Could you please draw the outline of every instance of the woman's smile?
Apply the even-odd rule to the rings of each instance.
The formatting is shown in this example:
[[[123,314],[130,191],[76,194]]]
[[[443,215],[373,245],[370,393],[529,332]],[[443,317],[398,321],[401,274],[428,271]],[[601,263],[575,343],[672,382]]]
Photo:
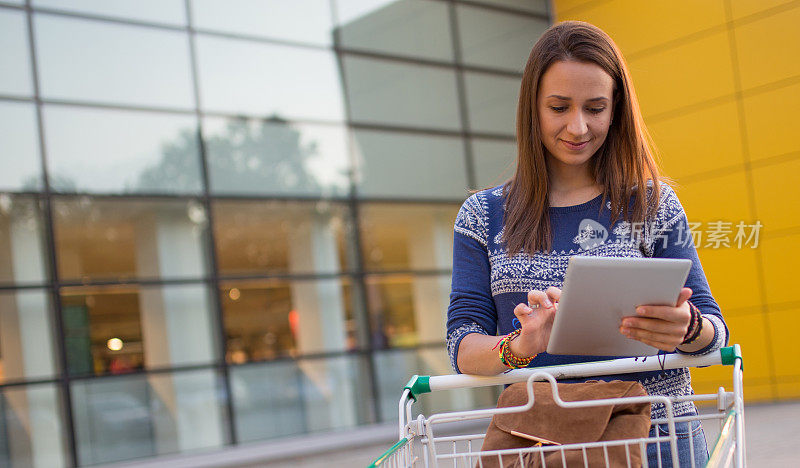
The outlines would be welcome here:
[[[574,142],[562,139],[561,142],[566,146],[568,150],[574,151],[578,151],[582,150],[586,147],[590,140],[588,140],[580,142]]]

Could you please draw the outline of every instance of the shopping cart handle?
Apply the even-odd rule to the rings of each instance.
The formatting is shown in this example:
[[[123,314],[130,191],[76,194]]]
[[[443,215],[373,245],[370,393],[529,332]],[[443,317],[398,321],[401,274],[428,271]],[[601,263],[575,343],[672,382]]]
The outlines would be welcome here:
[[[431,392],[430,381],[430,376],[413,375],[409,381],[404,388],[410,391],[409,397],[416,400],[416,396],[423,393],[427,393]]]
[[[543,371],[550,373],[557,379],[576,378],[586,378],[596,376],[671,369],[686,367],[701,367],[715,365],[736,365],[737,360],[741,368],[743,362],[740,346],[736,344],[705,355],[694,356],[678,354],[658,355],[661,360],[651,355],[648,359],[636,358],[624,358],[612,360],[533,368],[510,370],[495,376],[480,376],[463,374],[455,375],[426,376],[414,375],[404,387],[414,400],[419,394],[442,390],[508,384],[525,381],[532,372]]]
[[[743,362],[741,350],[740,346],[738,344],[722,348],[718,351],[720,352],[721,360],[722,365],[734,365],[737,359],[739,359],[741,368],[743,371]]]

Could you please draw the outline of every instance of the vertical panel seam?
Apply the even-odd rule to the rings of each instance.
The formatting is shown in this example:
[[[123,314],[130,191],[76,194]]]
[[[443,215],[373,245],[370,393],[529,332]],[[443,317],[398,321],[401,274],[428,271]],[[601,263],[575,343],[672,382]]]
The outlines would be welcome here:
[[[739,125],[740,140],[742,145],[742,156],[744,160],[745,189],[747,193],[751,218],[757,221],[758,217],[753,173],[750,158],[750,151],[748,138],[739,60],[735,32],[735,26],[733,21],[731,0],[724,0],[725,13],[734,83],[735,96]],[[773,350],[770,344],[772,335],[769,320],[769,307],[767,303],[763,248],[755,251],[756,263],[756,274],[759,284],[761,303],[761,311],[764,330],[765,347],[768,367],[772,384],[772,397],[777,400],[777,389],[775,359]]]

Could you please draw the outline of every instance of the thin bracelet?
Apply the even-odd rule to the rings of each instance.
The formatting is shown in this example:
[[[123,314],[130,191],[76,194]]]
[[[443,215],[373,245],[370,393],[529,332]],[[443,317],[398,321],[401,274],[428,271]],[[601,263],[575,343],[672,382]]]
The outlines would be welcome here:
[[[499,357],[501,362],[506,366],[512,369],[526,368],[530,363],[538,354],[529,357],[523,358],[515,355],[510,349],[509,343],[518,336],[522,332],[521,328],[510,333],[501,339],[498,343],[500,346]]]
[[[689,329],[687,329],[687,333],[681,345],[687,345],[692,343],[698,339],[702,331],[703,325],[703,319],[702,314],[698,308],[693,304],[691,302],[687,301],[689,305],[692,316]]]
[[[690,301],[686,301],[690,309],[690,320],[683,338],[682,344],[688,341],[689,337],[693,335],[696,327],[698,315],[696,309]]]

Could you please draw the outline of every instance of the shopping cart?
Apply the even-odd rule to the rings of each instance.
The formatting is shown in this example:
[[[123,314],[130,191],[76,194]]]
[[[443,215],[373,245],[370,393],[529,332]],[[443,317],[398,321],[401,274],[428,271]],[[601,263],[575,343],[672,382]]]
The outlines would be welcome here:
[[[605,467],[618,463],[609,461],[607,448],[624,446],[628,454],[628,447],[640,447],[643,466],[648,467],[645,446],[650,443],[669,444],[673,460],[678,460],[675,423],[698,420],[719,420],[721,434],[711,447],[708,467],[744,466],[745,454],[742,385],[742,360],[739,345],[734,345],[704,356],[685,356],[673,354],[649,358],[628,358],[597,362],[538,368],[512,370],[498,376],[486,377],[459,375],[429,376],[414,376],[405,387],[399,403],[399,441],[372,463],[369,467],[481,467],[489,455],[506,461],[510,455],[519,457],[521,465],[526,452],[541,458],[543,467],[547,452],[561,452],[562,458],[566,451],[582,451],[585,466],[589,466],[585,450],[602,448],[605,454]],[[650,402],[664,403],[667,418],[653,420],[652,424],[667,424],[668,434],[642,438],[564,445],[542,446],[509,450],[481,451],[484,434],[452,436],[436,436],[436,430],[441,424],[471,420],[487,420],[495,414],[527,410],[533,406],[533,381],[550,381],[554,400],[560,406],[570,408],[613,404]],[[572,402],[564,402],[558,397],[556,379],[579,378],[688,367],[700,367],[714,365],[733,366],[733,392],[728,392],[721,386],[716,394],[689,395],[672,397],[654,396]],[[412,419],[412,406],[422,394],[436,391],[510,384],[527,381],[529,400],[525,406],[439,413],[426,417],[420,414],[416,419]],[[684,401],[715,402],[717,411],[712,413],[678,417],[673,415],[673,404]],[[658,466],[663,466],[659,457]]]

